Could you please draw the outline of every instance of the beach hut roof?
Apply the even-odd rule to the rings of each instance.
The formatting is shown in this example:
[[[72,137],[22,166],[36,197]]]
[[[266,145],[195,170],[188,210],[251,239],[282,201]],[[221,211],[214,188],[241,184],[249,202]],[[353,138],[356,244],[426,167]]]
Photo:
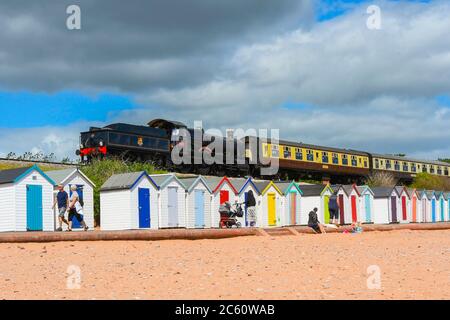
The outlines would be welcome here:
[[[199,183],[203,183],[206,187],[209,192],[212,193],[212,190],[211,190],[203,176],[199,176],[197,177],[183,178],[179,178],[179,179],[183,184],[188,192],[191,192],[198,184]]]
[[[231,182],[227,177],[221,177],[207,176],[209,177],[205,177],[205,182],[206,180],[207,184],[212,191],[212,193],[216,193],[224,183],[225,183],[229,184],[235,194],[237,194],[239,193]]]
[[[297,184],[293,181],[289,182],[290,181],[281,181],[279,182],[275,182],[275,185],[279,188],[282,193],[286,195],[292,188],[293,186],[300,194],[304,193],[302,191]]]
[[[331,190],[329,191],[333,193],[335,191],[328,185],[316,184],[312,185],[303,185],[302,184],[301,189],[303,193],[303,196],[321,196],[326,189]]]
[[[399,196],[399,194],[396,188],[388,187],[373,187],[372,189],[375,198],[382,198],[391,196],[392,192],[395,191]]]
[[[240,195],[245,189],[247,185],[251,184],[257,192],[259,194],[261,194],[261,192],[255,184],[253,179],[250,177],[246,179],[238,178],[231,178],[229,179]],[[239,179],[239,182],[238,180],[236,184],[235,181],[237,179]],[[244,180],[244,184],[242,184],[242,180]]]
[[[398,194],[401,195],[402,192],[404,192],[409,196],[410,196],[408,192],[407,191],[406,187],[402,186],[395,186],[395,188]]]
[[[141,177],[146,176],[157,189],[158,187],[154,180],[144,171],[138,171],[140,172],[135,172],[118,174],[112,175],[102,186],[100,190],[101,191],[123,190],[128,189],[132,189],[141,178]]]
[[[39,172],[47,181],[53,185],[55,185],[55,182],[36,165],[34,165],[30,167],[25,167],[13,169],[4,170],[0,171],[0,184],[16,183],[26,176],[31,172],[35,170]]]
[[[167,174],[157,174],[148,176],[155,182],[155,183],[159,189],[161,189],[165,187],[174,180],[177,181],[186,191],[186,186],[183,184],[179,178],[177,178],[175,174],[169,174],[171,173]]]
[[[47,171],[46,173],[55,183],[56,185],[63,184],[67,181],[67,179],[71,177],[73,174],[78,172],[84,178],[93,186],[95,187],[95,185],[82,171],[77,168],[71,168],[67,169],[57,170]]]
[[[263,194],[267,192],[272,185],[281,196],[283,193],[273,181],[265,180],[257,180],[259,181],[254,181],[254,184],[260,192],[260,194]]]
[[[373,195],[374,195],[373,191],[369,186],[365,185],[363,186],[356,186],[356,188],[358,191],[360,195],[365,193],[368,192],[372,194]]]
[[[414,193],[417,197],[420,197],[420,195],[418,191],[414,188],[406,188],[406,190],[410,197],[413,197]]]

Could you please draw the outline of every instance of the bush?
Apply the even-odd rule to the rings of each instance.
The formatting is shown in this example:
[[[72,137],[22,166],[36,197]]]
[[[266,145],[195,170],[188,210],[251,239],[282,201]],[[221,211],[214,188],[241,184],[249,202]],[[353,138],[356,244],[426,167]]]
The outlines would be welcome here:
[[[94,217],[97,225],[99,225],[100,219],[100,188],[113,174],[117,174],[131,172],[145,171],[149,174],[161,173],[165,173],[165,171],[155,169],[153,165],[146,163],[130,163],[115,159],[108,159],[106,160],[94,160],[92,163],[81,168],[82,170],[96,186],[94,189]]]
[[[383,171],[375,171],[377,172],[373,172],[368,176],[366,180],[366,184],[370,187],[393,187],[397,184],[397,180],[391,173]]]
[[[420,190],[424,189],[428,190],[445,191],[450,191],[450,179],[445,177],[442,177],[434,175],[427,173],[419,173],[414,179],[412,186],[413,187]]]

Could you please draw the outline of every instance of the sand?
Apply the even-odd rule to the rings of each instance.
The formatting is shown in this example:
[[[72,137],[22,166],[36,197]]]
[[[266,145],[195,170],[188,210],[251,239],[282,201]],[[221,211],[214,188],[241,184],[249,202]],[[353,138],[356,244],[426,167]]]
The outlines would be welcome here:
[[[358,235],[344,234],[250,237],[215,240],[134,241],[33,243],[27,244],[0,244],[0,299],[450,299],[450,230],[436,231],[404,231],[370,232]]]

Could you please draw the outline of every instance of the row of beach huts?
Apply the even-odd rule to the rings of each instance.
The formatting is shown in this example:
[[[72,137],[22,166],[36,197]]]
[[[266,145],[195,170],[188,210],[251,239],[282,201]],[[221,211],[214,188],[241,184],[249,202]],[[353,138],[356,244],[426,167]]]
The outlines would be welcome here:
[[[350,185],[312,185],[281,181],[277,182],[247,178],[208,177],[199,176],[178,177],[174,174],[149,175],[145,171],[112,175],[100,189],[100,225],[102,230],[122,230],[176,228],[218,228],[220,223],[219,206],[225,202],[236,203],[245,203],[248,192],[252,190],[256,201],[257,227],[276,227],[308,224],[308,213],[316,206],[320,222],[330,222],[328,206],[329,199],[335,192],[340,208],[340,224],[350,224],[355,222],[380,224],[399,223],[428,223],[450,221],[450,192],[444,192],[412,189],[401,186],[391,187],[374,187]],[[62,184],[69,194],[71,186],[76,185],[84,203],[84,219],[92,230],[94,226],[94,183],[78,168],[43,172],[37,165],[32,167],[0,171],[0,232],[9,231],[56,231],[57,210],[52,208],[55,197],[57,185]],[[249,225],[244,204],[244,215],[238,220],[244,228]],[[80,226],[74,221],[74,229]]]

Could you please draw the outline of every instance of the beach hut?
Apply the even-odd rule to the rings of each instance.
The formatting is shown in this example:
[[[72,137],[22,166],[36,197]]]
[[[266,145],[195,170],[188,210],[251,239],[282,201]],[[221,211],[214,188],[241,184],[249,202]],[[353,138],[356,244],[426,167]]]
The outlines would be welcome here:
[[[283,209],[284,213],[282,216],[282,225],[286,226],[299,225],[301,224],[301,214],[300,216],[301,208],[301,200],[302,192],[298,185],[293,181],[291,182],[277,182],[275,183],[279,190],[283,193],[284,197],[284,204]],[[307,223],[307,221],[304,222]]]
[[[37,165],[34,166],[0,171],[0,232],[11,231],[55,231],[55,222],[51,208],[53,204],[53,187],[55,182],[42,171]]]
[[[253,182],[253,178],[250,177],[246,179],[244,178],[230,178],[229,180],[238,192],[238,203],[244,203],[244,217],[238,219],[242,226],[248,227],[249,225],[247,208],[245,204],[247,199],[248,193],[250,190],[252,191],[256,201],[256,206],[255,208],[257,216],[259,211],[260,203],[260,197],[261,193]]]
[[[360,221],[364,223],[373,223],[373,208],[374,194],[372,190],[369,186],[357,186],[358,193],[360,194]]]
[[[433,222],[433,223],[437,221],[437,206],[436,195],[435,191],[429,190],[427,190],[426,193],[429,201],[430,207],[429,211],[428,222]]]
[[[421,201],[419,192],[414,188],[407,188],[407,190],[410,200],[410,215],[409,213],[410,218],[410,222],[415,223],[419,222],[420,220],[420,212],[421,208],[420,207]]]
[[[360,195],[359,191],[355,185],[339,185],[335,186],[332,186],[332,188],[337,194],[338,201],[340,209],[340,224],[350,224],[354,222],[362,221],[360,214]],[[329,217],[325,216],[324,222],[328,224]]]
[[[445,194],[446,204],[447,210],[447,216],[446,221],[450,221],[450,192],[446,193]]]
[[[211,212],[212,190],[208,186],[205,180],[201,175],[197,177],[191,178],[180,179],[183,184],[186,188],[186,228],[211,228]]]
[[[232,206],[238,199],[238,192],[231,182],[227,177],[209,177],[205,177],[205,181],[209,188],[212,192],[211,209],[211,228],[220,228],[220,216],[219,209],[220,205],[228,201]]]
[[[410,220],[409,214],[410,210],[410,196],[408,192],[407,191],[406,187],[400,186],[396,186],[395,189],[396,189],[398,194],[399,194],[399,202],[400,200],[399,208],[397,216],[397,221],[401,223],[408,223]]]
[[[374,194],[374,204],[373,217],[374,223],[378,224],[397,223],[398,217],[399,195],[396,188],[388,187],[373,187],[372,190]]]
[[[57,185],[63,185],[64,189],[70,197],[72,194],[71,188],[73,185],[77,186],[77,192],[83,204],[84,221],[92,231],[94,227],[94,191],[95,185],[79,168],[72,168],[68,169],[48,171],[45,173],[56,183],[54,194],[56,198]],[[72,230],[81,229],[81,226],[77,219],[73,219],[72,224]],[[55,221],[57,221],[59,212],[56,207],[54,213],[55,217]]]
[[[155,183],[159,190],[158,206],[159,218],[159,228],[186,228],[186,188],[182,182],[173,174],[157,174],[155,175],[150,175],[150,177]]]
[[[421,216],[421,222],[430,222],[431,220],[431,202],[433,195],[433,194],[425,190],[421,190],[423,191],[419,192],[421,201],[421,211],[420,209]]]
[[[320,222],[325,223],[325,217],[329,218],[329,214],[328,205],[330,196],[334,193],[333,189],[328,185],[322,185],[318,184],[316,185],[299,185],[299,186],[303,193],[302,197],[302,201],[301,214],[300,220],[303,224],[307,224],[309,217],[309,212],[316,208],[318,209],[318,217]]]
[[[257,220],[257,225],[261,227],[269,227],[282,226],[282,218],[284,210],[284,196],[282,192],[276,185],[273,181],[266,181],[261,180],[257,181],[253,181],[258,190],[261,190],[260,199],[260,209],[259,214]]]
[[[110,177],[100,188],[100,224],[101,230],[121,230],[144,229],[158,229],[159,224],[158,207],[158,187],[145,171],[131,173],[117,174]]]
[[[436,198],[436,221],[438,221],[442,222],[446,220],[445,214],[446,208],[446,202],[444,194],[444,192],[438,191],[439,192],[435,192]]]

